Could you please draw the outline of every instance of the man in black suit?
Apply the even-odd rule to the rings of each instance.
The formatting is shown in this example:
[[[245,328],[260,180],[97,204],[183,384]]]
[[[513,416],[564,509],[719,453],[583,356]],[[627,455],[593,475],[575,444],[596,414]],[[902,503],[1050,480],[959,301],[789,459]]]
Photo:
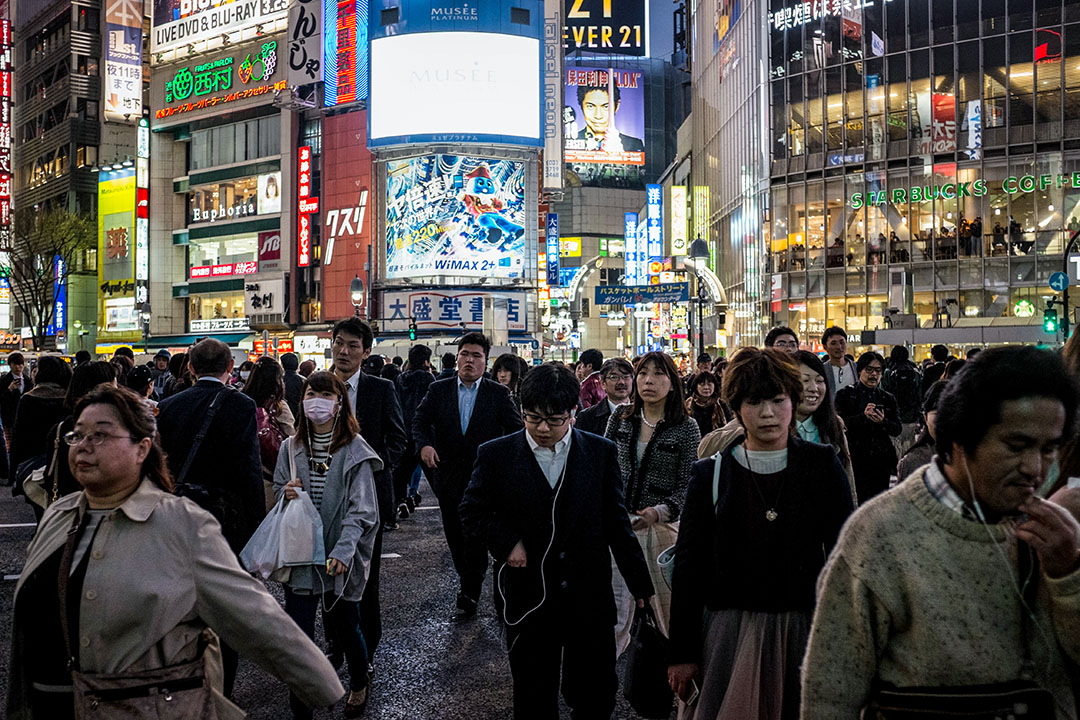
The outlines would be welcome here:
[[[394,491],[399,517],[408,517],[415,507],[414,500],[409,494],[409,483],[419,463],[419,456],[412,433],[411,420],[429,388],[435,379],[430,369],[431,349],[423,345],[418,344],[409,349],[409,370],[397,377],[396,383],[403,409],[408,436],[406,449],[395,472],[394,481]]]
[[[514,689],[514,718],[559,718],[558,696],[561,667],[563,696],[574,718],[608,718],[614,709],[616,689],[614,624],[616,617],[610,558],[612,554],[640,607],[654,593],[645,559],[628,520],[615,446],[612,442],[572,428],[571,418],[578,401],[579,383],[566,367],[542,364],[524,377],[519,390],[526,430],[482,445],[460,509],[467,534],[486,543],[496,562],[496,589],[504,599],[503,617]]]
[[[299,360],[298,356],[293,353],[286,353],[281,356],[280,361],[284,371],[285,400],[292,412],[294,418],[298,417],[302,391],[305,378],[298,374]]]
[[[579,131],[574,139],[585,141],[585,147],[580,149],[592,151],[596,150],[632,152],[644,152],[644,145],[641,139],[618,132],[610,133],[614,127],[615,117],[621,104],[621,91],[618,85],[614,85],[613,94],[609,95],[606,83],[602,86],[577,85],[577,99],[582,110],[586,126]],[[618,136],[618,147],[604,147],[604,143],[612,140],[612,135]]]
[[[489,340],[481,333],[469,332],[458,341],[457,377],[433,382],[416,412],[413,422],[413,436],[430,483],[439,501],[445,536],[461,583],[455,606],[460,611],[454,619],[466,619],[475,615],[488,560],[483,545],[464,538],[458,510],[475,462],[477,449],[482,443],[522,429],[521,418],[507,388],[483,377],[490,348]]]
[[[362,372],[362,366],[371,354],[374,336],[369,326],[359,318],[351,317],[337,323],[332,332],[333,371],[344,383],[363,438],[379,456],[384,468],[376,472],[374,477],[381,524],[376,534],[368,581],[359,605],[362,632],[366,642],[370,662],[381,638],[381,613],[379,599],[379,576],[383,528],[396,528],[393,488],[393,472],[406,447],[406,435],[401,407],[393,382]],[[332,661],[339,666],[337,654],[332,652]]]
[[[165,399],[159,404],[158,427],[171,475],[178,482],[177,493],[187,496],[211,512],[221,522],[223,535],[235,553],[239,554],[266,514],[260,450],[257,433],[256,406],[252,399],[226,385],[233,369],[234,361],[229,347],[223,342],[207,338],[194,345],[188,354],[188,361],[198,380],[191,388]],[[222,648],[225,677],[225,695],[231,694],[238,658],[237,653],[223,643]],[[210,422],[198,447],[193,446],[208,417]],[[192,458],[182,481],[180,477],[190,454]]]
[[[628,402],[633,388],[633,366],[623,358],[610,358],[603,363],[600,370],[600,378],[606,395],[606,399],[581,412],[576,418],[575,427],[580,430],[603,436],[611,414],[619,405]]]

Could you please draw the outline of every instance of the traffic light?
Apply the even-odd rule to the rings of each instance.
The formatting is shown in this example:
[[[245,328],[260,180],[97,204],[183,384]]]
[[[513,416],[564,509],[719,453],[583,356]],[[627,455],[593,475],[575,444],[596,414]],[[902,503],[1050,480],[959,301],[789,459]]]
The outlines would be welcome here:
[[[409,326],[409,340],[414,342],[417,338],[417,326],[414,321],[410,321]]]
[[[1052,308],[1047,308],[1044,310],[1043,321],[1044,332],[1051,334],[1056,334],[1058,331],[1059,323],[1059,319],[1057,310]]]

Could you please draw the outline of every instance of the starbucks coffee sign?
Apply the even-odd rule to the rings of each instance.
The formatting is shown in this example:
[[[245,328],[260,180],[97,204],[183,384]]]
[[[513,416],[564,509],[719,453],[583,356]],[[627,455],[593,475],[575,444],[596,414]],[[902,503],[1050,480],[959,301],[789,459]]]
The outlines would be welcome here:
[[[953,199],[969,197],[981,197],[987,194],[988,186],[984,179],[977,179],[973,181],[911,187],[851,194],[849,204],[852,209],[860,209],[866,206],[886,205],[890,204],[897,205],[909,202],[927,202],[933,199]],[[1065,174],[1050,174],[1011,176],[1004,179],[1001,184],[1001,190],[1007,194],[1012,195],[1067,187],[1080,190],[1080,172]]]

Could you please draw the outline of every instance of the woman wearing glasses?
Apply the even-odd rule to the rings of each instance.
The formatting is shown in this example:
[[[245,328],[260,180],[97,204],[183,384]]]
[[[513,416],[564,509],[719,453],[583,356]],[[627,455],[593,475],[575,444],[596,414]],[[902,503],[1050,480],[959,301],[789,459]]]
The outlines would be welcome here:
[[[897,457],[892,438],[900,435],[902,429],[895,397],[879,387],[885,363],[883,357],[875,352],[867,352],[859,357],[856,366],[858,381],[855,385],[843,388],[836,393],[836,409],[845,424],[859,502],[863,503],[888,488],[891,476],[897,471]]]
[[[89,392],[74,409],[74,429],[65,435],[72,471],[83,489],[50,505],[27,551],[27,560],[16,586],[7,713],[9,718],[72,718],[95,702],[101,717],[137,714],[158,715],[154,703],[207,701],[217,707],[220,717],[239,713],[223,696],[217,636],[287,684],[312,707],[327,707],[345,692],[321,651],[294,625],[266,589],[241,568],[212,516],[189,500],[171,495],[172,483],[156,433],[153,415],[143,399],[126,389],[103,385]],[[119,683],[101,675],[120,676],[124,683],[154,686],[140,698],[94,697],[87,687]],[[183,693],[144,676],[132,678],[133,673],[156,670],[175,679],[179,665],[195,663],[194,684]],[[207,665],[194,662],[205,656]]]
[[[671,525],[680,515],[700,438],[698,423],[686,411],[681,379],[670,356],[661,352],[650,352],[639,359],[635,368],[635,390],[630,404],[622,406],[609,418],[605,436],[616,443],[626,507],[630,514],[631,524],[645,554],[656,592],[651,601],[661,628],[666,632],[670,594],[657,564],[657,557],[675,542],[677,530]],[[617,651],[621,653],[629,644],[629,632],[633,617],[634,600],[616,567],[613,577],[618,613],[616,628]]]
[[[330,657],[335,668],[347,660],[351,686],[344,717],[359,717],[365,710],[368,687],[368,652],[360,627],[359,602],[367,582],[379,519],[373,473],[383,468],[380,458],[359,434],[359,426],[352,413],[345,384],[333,373],[322,371],[313,373],[304,384],[296,434],[281,445],[274,477],[275,494],[295,501],[298,489],[306,492],[321,515],[327,561],[325,567],[313,565],[293,567],[285,586],[285,610],[306,634],[313,639],[317,612],[321,604],[326,637],[331,648]],[[311,718],[311,710],[294,694],[289,698],[294,718]]]

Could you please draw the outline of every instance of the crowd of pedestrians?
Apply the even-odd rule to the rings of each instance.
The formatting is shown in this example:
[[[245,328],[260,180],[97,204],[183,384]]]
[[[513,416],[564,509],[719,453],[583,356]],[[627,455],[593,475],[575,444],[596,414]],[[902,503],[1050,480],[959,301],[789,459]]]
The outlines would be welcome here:
[[[587,349],[576,364],[529,365],[511,353],[492,358],[489,338],[469,331],[434,369],[431,348],[417,344],[402,359],[374,356],[371,327],[352,317],[332,328],[330,370],[320,371],[291,354],[236,364],[228,345],[204,338],[183,353],[160,352],[143,366],[126,347],[107,361],[42,356],[32,368],[14,352],[0,381],[0,469],[35,508],[39,524],[16,588],[8,715],[21,718],[154,715],[166,695],[192,717],[231,717],[238,711],[229,701],[241,654],[289,685],[291,716],[301,719],[344,698],[345,717],[363,716],[379,663],[381,544],[420,504],[421,477],[433,492],[458,583],[449,618],[467,624],[489,603],[504,629],[515,718],[557,718],[560,693],[574,718],[609,718],[615,706],[618,660],[648,621],[665,640],[660,675],[684,720],[765,720],[942,717],[953,705],[995,716],[1001,697],[1036,712],[1023,717],[1076,720],[1080,653],[1080,444],[1074,426],[1080,370],[1080,342],[1073,336],[1062,353],[1031,347],[994,348],[956,359],[938,345],[920,368],[903,347],[851,356],[843,328],[828,328],[819,339],[824,357],[809,351],[790,327],[773,328],[762,347],[741,347],[728,359],[701,354],[686,377],[663,351],[626,359]],[[284,608],[242,564],[269,522],[297,507],[312,507],[321,535],[302,559],[269,575],[284,586]],[[320,613],[326,647],[314,643]],[[490,567],[492,596],[481,594]]]

